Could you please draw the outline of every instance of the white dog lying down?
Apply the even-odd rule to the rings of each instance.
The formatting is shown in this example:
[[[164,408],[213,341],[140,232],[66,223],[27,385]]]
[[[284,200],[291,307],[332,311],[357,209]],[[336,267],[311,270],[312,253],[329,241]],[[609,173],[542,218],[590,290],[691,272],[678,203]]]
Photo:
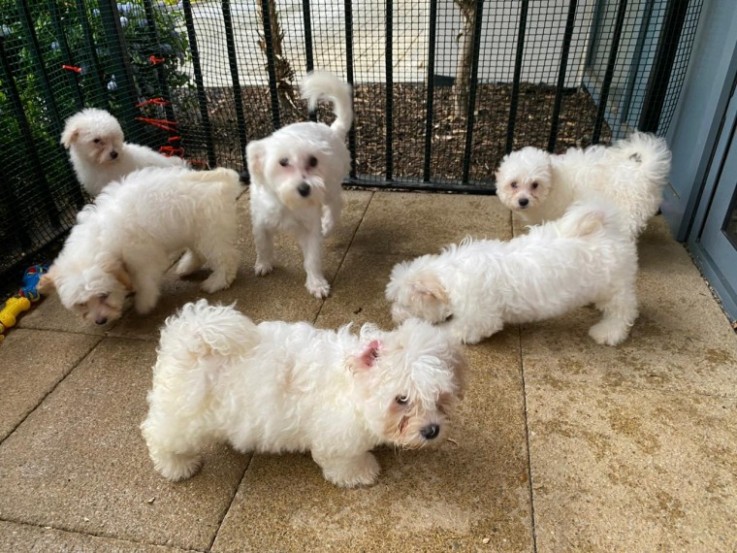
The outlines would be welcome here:
[[[671,167],[671,153],[664,139],[639,132],[614,143],[611,147],[595,146],[584,149],[571,148],[565,154],[553,155],[534,147],[527,147],[506,156],[496,172],[497,196],[506,207],[517,213],[530,225],[558,219],[571,203],[591,197],[614,204],[622,210],[631,236],[636,237],[644,230],[649,219],[658,212]]]
[[[61,252],[39,284],[40,290],[47,294],[56,287],[63,305],[91,322],[103,324],[121,317],[125,297],[130,292],[135,292],[134,305],[138,312],[144,314],[152,310],[158,301],[161,278],[169,266],[173,255],[188,249],[176,267],[179,275],[192,273],[204,265],[214,271],[202,284],[202,289],[209,293],[227,288],[235,278],[240,255],[237,247],[236,197],[243,189],[236,171],[221,168],[211,171],[195,171],[184,168],[148,168],[130,174],[122,180],[109,184],[96,200],[81,211]]]
[[[617,209],[596,204],[573,204],[561,219],[530,228],[529,233],[507,241],[466,239],[458,245],[450,245],[437,255],[427,255],[394,266],[385,296],[391,303],[394,321],[399,322],[411,316],[420,317],[433,323],[441,323],[465,343],[475,343],[501,330],[505,323],[526,323],[554,317],[593,302],[603,313],[603,319],[589,330],[590,336],[599,344],[616,345],[625,339],[638,314],[635,287],[637,268],[637,254],[634,240],[627,235]]]
[[[188,167],[187,162],[178,157],[168,157],[157,152],[148,147],[124,142],[124,135],[118,120],[107,111],[95,108],[86,108],[67,119],[61,138],[61,144],[69,150],[70,159],[78,179],[85,191],[92,196],[96,196],[109,183],[120,179],[133,171],[147,167]]]
[[[343,487],[373,484],[381,470],[370,450],[383,443],[414,449],[443,441],[451,409],[462,392],[464,363],[458,342],[436,327],[416,319],[408,320],[395,330],[387,333],[367,324],[354,336],[348,324],[337,331],[317,329],[306,323],[264,322],[257,325],[231,306],[209,306],[205,299],[185,305],[179,313],[168,318],[162,331],[153,378],[153,386],[148,395],[149,412],[141,428],[156,470],[171,481],[190,477],[201,467],[200,450],[210,442],[227,441],[237,450],[274,453],[309,451],[328,481]]]
[[[315,109],[318,99],[323,97],[333,101],[336,118],[331,126],[315,122],[301,122],[283,127],[264,139],[251,141],[246,148],[248,168],[251,178],[250,202],[254,237],[257,254],[255,269],[256,275],[265,275],[272,271],[274,263],[273,241],[276,231],[285,230],[296,235],[303,254],[307,290],[316,297],[321,299],[329,294],[330,286],[323,274],[321,262],[322,238],[338,224],[343,204],[341,184],[350,171],[350,154],[345,144],[346,135],[351,126],[353,117],[351,87],[331,74],[324,72],[315,72],[306,76],[301,87],[303,97],[308,99],[310,108]]]

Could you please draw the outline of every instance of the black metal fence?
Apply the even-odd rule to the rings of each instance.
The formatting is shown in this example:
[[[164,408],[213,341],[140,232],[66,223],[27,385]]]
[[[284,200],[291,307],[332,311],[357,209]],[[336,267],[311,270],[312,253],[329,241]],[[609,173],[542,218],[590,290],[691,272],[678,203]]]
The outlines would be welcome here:
[[[14,282],[22,268],[48,254],[46,247],[64,237],[84,200],[59,139],[65,119],[83,107],[107,108],[119,118],[128,139],[188,158],[195,166],[226,166],[245,170],[245,144],[281,126],[311,116],[295,92],[303,73],[316,68],[332,70],[354,85],[355,123],[348,140],[354,163],[348,181],[351,185],[493,193],[493,171],[505,152],[530,144],[554,151],[611,140],[637,128],[663,134],[670,123],[685,74],[702,0],[343,0],[162,0],[0,0],[0,238],[0,275]],[[316,117],[329,120],[329,112]]]

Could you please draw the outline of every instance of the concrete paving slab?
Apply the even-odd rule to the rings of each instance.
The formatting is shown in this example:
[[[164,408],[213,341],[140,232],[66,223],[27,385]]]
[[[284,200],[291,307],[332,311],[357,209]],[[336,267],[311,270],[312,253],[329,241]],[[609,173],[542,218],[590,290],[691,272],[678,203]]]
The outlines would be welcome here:
[[[427,253],[436,253],[445,245],[459,241],[469,235],[478,238],[507,239],[511,237],[509,211],[494,197],[463,195],[444,195],[442,203],[438,203],[437,194],[407,193],[377,194],[369,206],[352,246],[357,252],[406,255],[409,259]]]
[[[532,551],[531,513],[522,387],[517,356],[518,336],[511,332],[468,351],[470,370],[468,391],[454,419],[449,440],[438,447],[417,451],[396,451],[383,447],[376,452],[382,471],[377,484],[369,488],[342,490],[324,480],[318,467],[308,455],[255,455],[213,546],[213,552],[258,551],[468,551]]]
[[[639,241],[640,267],[638,286],[640,314],[627,341],[614,348],[598,345],[587,335],[588,329],[600,319],[600,313],[592,308],[579,309],[562,318],[526,326],[522,334],[526,377],[529,383],[543,383],[559,387],[585,382],[600,385],[647,387],[662,391],[697,392],[716,395],[732,394],[737,388],[737,338],[684,247],[669,237],[668,230],[662,218],[656,218]]]
[[[49,528],[0,521],[0,550],[15,553],[27,552],[32,553],[93,553],[97,552],[114,553],[181,553],[183,549],[160,546],[154,546],[140,543],[57,530]]]
[[[101,338],[94,336],[17,328],[10,332],[0,346],[0,442],[15,428],[72,369],[83,358],[88,354]]]
[[[737,497],[734,492],[737,469],[737,436],[734,431],[737,409],[737,399],[636,389],[574,385],[561,391],[546,385],[528,385],[527,394],[537,550],[541,553],[567,551],[638,551],[723,552],[734,551],[737,545],[734,522],[737,517]]]
[[[204,550],[209,546],[228,507],[249,459],[224,448],[217,448],[207,454],[203,471],[197,478],[175,484],[166,481],[154,471],[138,427],[147,411],[145,396],[151,384],[151,366],[155,357],[154,344],[146,341],[107,338],[88,356],[0,446],[0,516],[3,520],[152,544]]]

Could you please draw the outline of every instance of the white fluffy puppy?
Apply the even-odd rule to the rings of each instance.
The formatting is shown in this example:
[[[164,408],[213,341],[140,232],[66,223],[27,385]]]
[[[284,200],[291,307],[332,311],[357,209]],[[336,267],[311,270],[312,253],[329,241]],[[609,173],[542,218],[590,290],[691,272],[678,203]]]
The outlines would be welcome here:
[[[604,199],[619,207],[625,216],[630,235],[636,238],[644,229],[650,217],[656,214],[662,200],[662,193],[667,181],[671,165],[671,153],[664,139],[645,133],[637,132],[609,147],[595,146],[584,149],[571,148],[565,154],[553,155],[534,147],[525,147],[504,157],[496,173],[497,195],[504,205],[521,216],[526,223],[535,224],[559,218],[571,203],[590,197]]]
[[[321,96],[333,102],[336,119],[330,126],[314,122],[300,122],[280,129],[264,139],[251,141],[246,148],[248,167],[251,179],[250,201],[254,238],[257,254],[255,269],[256,275],[265,275],[272,271],[274,263],[273,241],[276,231],[285,230],[296,235],[303,254],[307,290],[316,297],[321,299],[329,294],[330,286],[323,274],[321,264],[322,236],[327,235],[338,223],[342,207],[341,184],[350,171],[350,154],[344,141],[353,119],[351,86],[324,72],[313,72],[305,77],[301,86],[302,96],[308,100],[310,109],[314,109]]]
[[[531,228],[529,233],[507,241],[466,239],[458,245],[451,245],[437,255],[427,255],[394,266],[385,296],[391,303],[394,321],[399,322],[411,316],[420,317],[433,323],[441,323],[465,343],[475,343],[501,330],[505,323],[526,323],[558,316],[578,307],[593,303],[603,312],[603,319],[590,329],[589,335],[599,344],[616,345],[625,339],[638,314],[635,287],[637,268],[636,244],[627,234],[617,208],[594,204],[573,204],[561,219]]]
[[[96,324],[103,324],[121,317],[125,296],[135,291],[134,306],[138,312],[144,314],[152,310],[158,301],[160,280],[170,264],[170,257],[187,249],[177,266],[177,274],[186,275],[205,265],[213,272],[202,284],[203,291],[214,292],[228,287],[235,277],[239,258],[237,243],[236,197],[243,189],[236,171],[221,168],[211,171],[195,171],[185,168],[149,168],[137,171],[111,184],[89,205],[80,212],[61,252],[39,283],[41,292],[50,293],[55,287],[64,306]]]
[[[107,111],[95,108],[86,108],[67,119],[61,137],[61,143],[69,152],[70,158],[79,182],[88,194],[95,197],[109,183],[115,181],[136,170],[147,167],[188,167],[187,162],[178,157],[168,157],[157,152],[148,147],[124,142],[124,135],[118,120]]]
[[[162,332],[153,377],[153,386],[148,395],[149,412],[141,427],[155,469],[170,481],[191,477],[200,467],[200,451],[210,442],[229,442],[236,450],[273,453],[310,451],[328,481],[343,487],[373,484],[381,468],[370,450],[383,443],[414,449],[442,441],[452,408],[462,391],[464,362],[457,342],[436,327],[414,318],[395,330],[387,333],[367,324],[354,336],[348,324],[337,331],[317,329],[307,323],[264,322],[257,325],[231,306],[209,306],[205,299],[185,305],[179,313],[168,318]]]

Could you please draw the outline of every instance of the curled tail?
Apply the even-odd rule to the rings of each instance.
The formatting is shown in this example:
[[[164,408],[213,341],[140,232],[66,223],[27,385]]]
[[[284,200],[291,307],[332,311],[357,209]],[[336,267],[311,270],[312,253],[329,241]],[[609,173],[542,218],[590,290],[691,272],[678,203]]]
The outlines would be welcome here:
[[[649,133],[635,132],[626,139],[617,142],[611,147],[624,159],[630,159],[640,164],[640,168],[638,172],[642,177],[643,181],[648,183],[652,190],[661,191],[667,182],[671,167],[672,155],[664,138]]]
[[[210,305],[204,298],[194,302],[188,303],[176,314],[167,319],[161,335],[160,353],[172,347],[180,350],[175,354],[188,354],[199,359],[213,355],[225,357],[240,356],[246,354],[258,344],[259,340],[258,328],[249,318],[238,311],[231,305]]]
[[[231,169],[219,167],[212,170],[202,171],[193,171],[193,176],[197,181],[218,184],[228,193],[232,195],[234,199],[246,188],[239,173]]]
[[[352,95],[352,87],[347,83],[340,80],[333,74],[323,71],[314,71],[305,76],[301,84],[302,97],[308,100],[308,106],[310,110],[314,110],[319,99],[326,98],[332,101],[336,118],[330,127],[344,139],[352,124],[353,118]]]

